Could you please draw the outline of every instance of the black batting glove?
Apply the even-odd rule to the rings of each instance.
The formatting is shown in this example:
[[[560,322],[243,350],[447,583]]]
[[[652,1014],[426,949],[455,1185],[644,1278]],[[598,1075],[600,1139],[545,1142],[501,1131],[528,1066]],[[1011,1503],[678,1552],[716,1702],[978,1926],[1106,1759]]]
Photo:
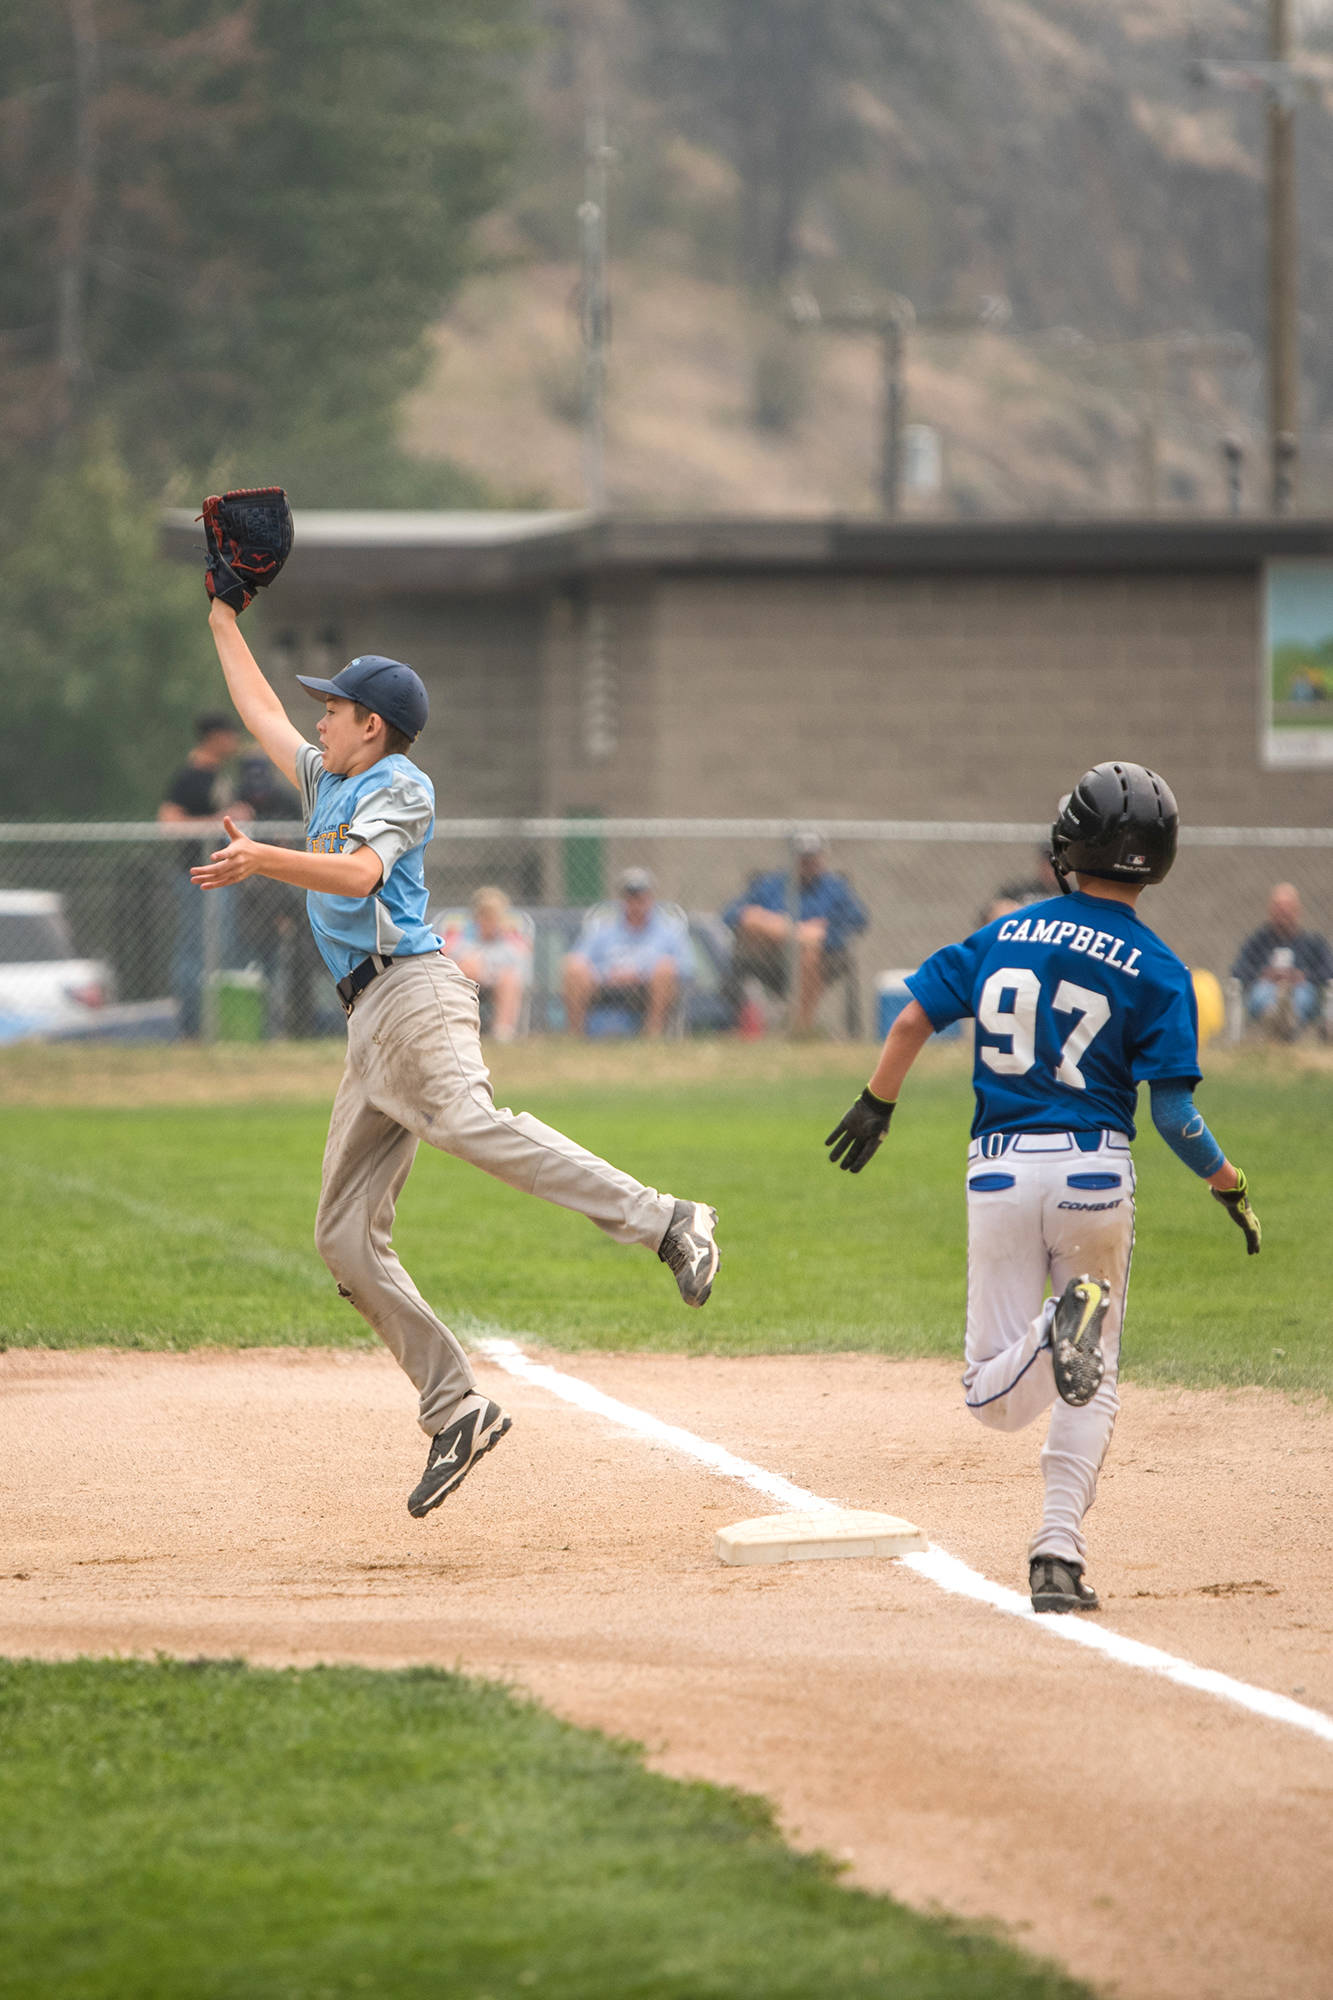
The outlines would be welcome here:
[[[895,1107],[894,1103],[879,1099],[866,1087],[824,1142],[830,1149],[830,1162],[845,1171],[859,1173],[873,1156],[885,1136]]]
[[[1237,1169],[1238,1177],[1236,1186],[1229,1190],[1210,1189],[1213,1195],[1226,1209],[1244,1235],[1248,1255],[1258,1254],[1261,1247],[1261,1226],[1248,1198],[1248,1183],[1243,1170]]]

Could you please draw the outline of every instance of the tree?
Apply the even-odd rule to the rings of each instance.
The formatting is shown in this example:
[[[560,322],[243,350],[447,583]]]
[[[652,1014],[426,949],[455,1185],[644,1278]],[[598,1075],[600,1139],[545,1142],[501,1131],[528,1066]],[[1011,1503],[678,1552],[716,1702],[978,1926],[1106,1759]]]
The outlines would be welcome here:
[[[288,449],[325,477],[385,445],[394,405],[424,363],[423,335],[466,270],[470,226],[498,198],[514,135],[511,69],[520,0],[321,0],[317,7],[261,0],[12,0],[0,57],[0,167],[7,254],[0,266],[0,424],[12,444],[48,447],[102,417],[114,418],[131,464],[151,477],[231,471],[256,452],[271,462]]]
[[[738,235],[741,275],[751,287],[764,292],[782,284],[798,261],[800,225],[808,199],[824,173],[856,156],[861,141],[857,123],[848,110],[851,85],[892,65],[905,51],[938,32],[923,29],[906,0],[712,0],[631,0],[645,33],[643,69],[648,89],[666,96],[691,136],[723,150],[735,169],[739,192]],[[931,14],[940,14],[946,0],[932,0]]]
[[[498,197],[513,139],[512,67],[520,0],[10,0],[0,56],[0,437],[10,454],[0,505],[7,559],[0,577],[0,776],[7,818],[151,813],[199,704],[217,696],[199,582],[155,558],[156,519],[164,491],[195,498],[210,484],[283,482],[305,504],[475,502],[478,483],[398,454],[394,407],[423,364],[425,332],[466,270],[471,224]]]
[[[158,506],[142,497],[103,425],[93,430],[83,455],[51,471],[0,572],[0,791],[5,819],[151,817],[167,774],[190,741],[190,721],[197,708],[217,705],[216,666],[207,630],[201,579],[156,557]]]

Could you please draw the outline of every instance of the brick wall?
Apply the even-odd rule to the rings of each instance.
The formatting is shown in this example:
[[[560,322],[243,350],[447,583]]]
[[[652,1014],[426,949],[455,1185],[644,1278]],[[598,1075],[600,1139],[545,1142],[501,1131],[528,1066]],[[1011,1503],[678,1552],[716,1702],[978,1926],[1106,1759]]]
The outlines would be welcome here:
[[[375,652],[409,662],[422,677],[431,698],[431,719],[419,742],[418,758],[433,779],[441,816],[507,816],[537,812],[542,793],[541,670],[546,599],[539,593],[513,593],[506,596],[328,595],[317,605],[290,593],[261,606],[268,616],[256,621],[258,656],[280,686],[289,671],[330,675],[359,652]],[[291,706],[299,724],[302,710]]]
[[[1040,819],[1081,769],[1107,756],[1132,757],[1164,772],[1195,822],[1324,824],[1333,783],[1327,774],[1265,772],[1257,757],[1261,601],[1256,578],[1243,573],[1119,576],[665,578],[657,586],[654,672],[673,697],[658,756],[658,789],[672,813],[791,814],[795,817]],[[707,718],[706,729],[687,729],[689,715]]]
[[[1333,774],[1263,770],[1258,755],[1261,600],[1259,572],[1011,574],[659,571],[647,566],[601,579],[492,592],[287,595],[258,624],[267,641],[282,629],[291,641],[285,663],[326,672],[360,649],[388,652],[416,665],[431,691],[435,716],[421,748],[446,813],[557,813],[573,808],[662,815],[1028,819],[1042,816],[1078,771],[1107,754],[1131,757],[1162,769],[1195,822],[1324,824],[1333,794]],[[601,608],[615,743],[598,747],[588,722],[590,617]]]

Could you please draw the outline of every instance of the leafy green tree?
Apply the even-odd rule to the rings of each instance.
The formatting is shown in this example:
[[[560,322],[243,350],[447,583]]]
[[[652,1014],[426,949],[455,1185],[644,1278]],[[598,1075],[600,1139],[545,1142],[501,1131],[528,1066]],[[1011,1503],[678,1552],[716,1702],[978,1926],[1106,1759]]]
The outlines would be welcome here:
[[[10,460],[0,502],[8,558],[0,577],[0,780],[5,818],[151,814],[199,704],[217,697],[199,582],[155,557],[156,518],[162,495],[192,499],[215,484],[283,482],[299,505],[485,503],[480,481],[403,455],[395,440],[395,405],[423,369],[426,333],[467,269],[471,225],[500,195],[516,127],[514,80],[524,0],[9,0],[0,51],[0,441]]]
[[[260,457],[268,470],[294,462],[332,498],[359,498],[356,467],[364,461],[382,486],[394,406],[424,365],[423,336],[466,270],[471,225],[500,195],[515,133],[513,78],[523,0],[246,0],[10,0],[0,55],[0,198],[8,225],[0,292],[0,423],[14,445],[46,446],[99,417],[114,417],[131,465],[148,476],[225,477]]]
[[[208,633],[202,579],[156,555],[158,508],[143,498],[103,427],[93,433],[83,454],[48,475],[19,541],[11,546],[0,575],[0,795],[7,820],[151,817],[168,776],[191,741],[191,719],[200,708],[218,706],[216,663]]]

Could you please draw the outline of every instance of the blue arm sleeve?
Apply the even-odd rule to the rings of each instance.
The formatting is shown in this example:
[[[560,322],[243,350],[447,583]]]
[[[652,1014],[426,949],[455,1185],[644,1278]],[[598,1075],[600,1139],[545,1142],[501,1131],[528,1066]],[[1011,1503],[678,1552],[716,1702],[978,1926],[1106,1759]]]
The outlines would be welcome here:
[[[1192,1090],[1184,1080],[1155,1081],[1151,1086],[1151,1115],[1158,1133],[1185,1165],[1202,1178],[1208,1178],[1224,1165],[1225,1156],[1193,1103]]]

